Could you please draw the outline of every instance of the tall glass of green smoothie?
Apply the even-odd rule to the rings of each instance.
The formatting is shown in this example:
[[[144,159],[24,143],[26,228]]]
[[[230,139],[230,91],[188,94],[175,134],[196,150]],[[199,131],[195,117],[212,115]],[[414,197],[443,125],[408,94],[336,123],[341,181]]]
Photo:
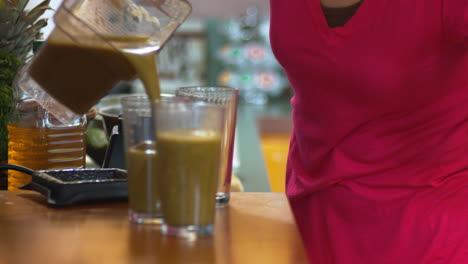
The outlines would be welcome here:
[[[227,205],[230,199],[230,195],[233,155],[236,123],[237,117],[237,111],[239,90],[237,88],[225,87],[217,87],[209,86],[205,87],[201,86],[195,86],[193,87],[181,87],[176,89],[176,96],[180,98],[185,98],[191,100],[204,102],[224,107],[226,112],[225,126],[224,133],[222,136],[221,162],[221,166],[218,177],[218,185],[216,195],[216,202],[217,206],[222,207]]]
[[[156,147],[158,151],[157,165],[159,178],[161,183],[160,194],[164,218],[161,230],[165,234],[192,238],[212,234],[214,225],[217,183],[220,166],[222,136],[224,131],[225,112],[224,108],[200,102],[182,101],[174,99],[173,101],[162,101],[155,103],[154,114],[156,129]]]
[[[123,125],[126,159],[128,175],[129,220],[138,223],[161,223],[162,219],[159,190],[158,166],[157,161],[158,154],[156,148],[154,130],[154,122],[150,102],[146,96],[130,96],[122,98],[123,116]]]

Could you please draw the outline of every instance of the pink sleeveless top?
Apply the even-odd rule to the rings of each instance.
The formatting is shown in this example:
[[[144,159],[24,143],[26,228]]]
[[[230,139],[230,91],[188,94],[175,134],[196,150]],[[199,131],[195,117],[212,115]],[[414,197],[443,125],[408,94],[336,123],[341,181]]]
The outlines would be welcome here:
[[[293,108],[293,126],[287,170],[286,190],[310,260],[311,264],[468,264],[468,0],[365,0],[345,26],[332,29],[328,27],[319,0],[271,0],[271,41],[274,52],[287,74],[295,94],[291,101]]]

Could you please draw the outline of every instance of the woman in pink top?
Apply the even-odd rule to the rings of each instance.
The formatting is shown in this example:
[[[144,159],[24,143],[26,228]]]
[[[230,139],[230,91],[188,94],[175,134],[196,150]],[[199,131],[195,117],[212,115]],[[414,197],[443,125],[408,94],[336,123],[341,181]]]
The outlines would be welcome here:
[[[291,101],[293,108],[293,127],[287,171],[287,193],[312,264],[468,264],[468,0],[364,0],[350,19],[343,26],[331,27],[328,23],[321,4],[338,3],[354,4],[358,1],[302,0],[271,0],[271,40],[274,52],[287,73],[295,94]]]

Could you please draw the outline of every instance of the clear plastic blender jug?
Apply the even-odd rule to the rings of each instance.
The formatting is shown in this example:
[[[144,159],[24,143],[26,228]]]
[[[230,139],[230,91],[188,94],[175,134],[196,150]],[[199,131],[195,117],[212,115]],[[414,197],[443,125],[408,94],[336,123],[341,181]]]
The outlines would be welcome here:
[[[46,42],[30,64],[22,72],[16,81],[19,86],[45,108],[64,123],[68,123],[76,119],[77,115],[82,115],[108,93],[111,88],[120,81],[136,79],[137,72],[124,54],[141,54],[158,51],[187,17],[191,11],[191,6],[186,0],[64,0],[54,16],[56,27],[52,32]]]

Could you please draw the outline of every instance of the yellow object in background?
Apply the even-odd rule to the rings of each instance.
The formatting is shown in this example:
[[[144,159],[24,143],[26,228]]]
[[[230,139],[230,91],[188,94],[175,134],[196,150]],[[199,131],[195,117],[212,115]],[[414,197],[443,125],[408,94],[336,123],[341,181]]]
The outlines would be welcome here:
[[[244,191],[244,187],[242,183],[238,177],[233,172],[231,180],[231,187],[230,191],[233,192],[242,192]]]
[[[290,133],[262,133],[261,138],[261,145],[266,165],[271,188],[271,192],[285,192],[285,180],[286,164],[289,147]]]

